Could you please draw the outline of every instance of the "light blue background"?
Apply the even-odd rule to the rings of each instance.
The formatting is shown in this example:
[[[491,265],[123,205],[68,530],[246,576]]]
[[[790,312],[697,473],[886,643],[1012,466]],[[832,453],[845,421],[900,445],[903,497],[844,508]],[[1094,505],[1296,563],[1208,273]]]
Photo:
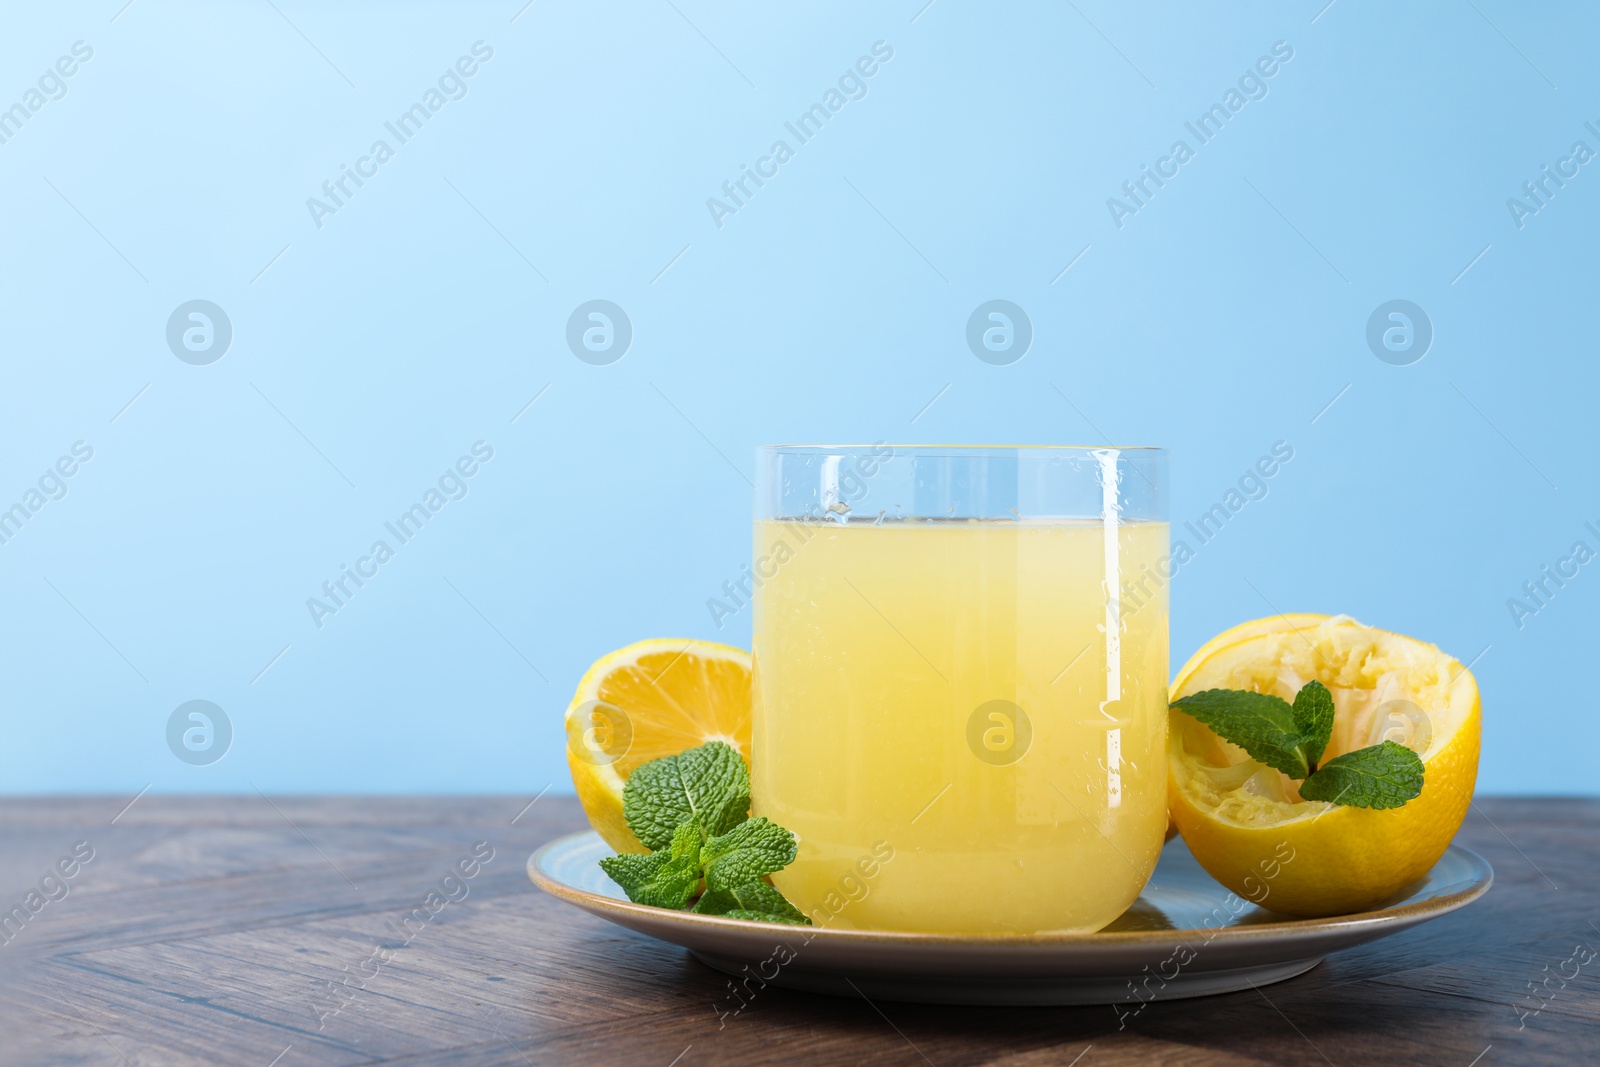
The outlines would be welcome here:
[[[1160,444],[1172,448],[1175,518],[1194,519],[1279,440],[1295,457],[1180,575],[1173,590],[1175,665],[1214,631],[1273,610],[1346,612],[1476,660],[1486,710],[1482,790],[1594,793],[1592,691],[1600,565],[1587,567],[1519,630],[1505,603],[1600,521],[1593,439],[1595,246],[1600,167],[1587,167],[1519,230],[1505,202],[1600,120],[1592,9],[1491,0],[1381,6],[1368,0],[1245,5],[936,3],[736,5],[689,1],[325,5],[104,0],[90,5],[12,5],[0,20],[0,104],[16,100],[79,39],[95,56],[0,151],[0,497],[8,506],[79,439],[95,456],[0,552],[5,791],[497,791],[569,790],[558,721],[579,675],[596,655],[644,636],[698,636],[748,645],[748,611],[716,628],[705,604],[748,558],[753,446],[768,441],[907,440]],[[305,605],[479,439],[495,458],[321,630]],[[878,40],[895,50],[867,87],[719,230],[705,205]],[[320,230],[305,205],[479,39],[494,58]],[[1138,214],[1116,227],[1105,201],[1158,157],[1277,40],[1295,56]],[[205,768],[181,764],[165,746],[167,715],[196,697],[226,708],[236,735],[226,759]],[[1363,339],[1369,313],[1393,297],[1421,304],[1437,332],[1426,358],[1402,368],[1379,361]],[[1036,338],[1014,366],[981,363],[963,340],[968,313],[994,297],[1026,308]],[[568,314],[594,297],[622,305],[636,334],[620,363],[591,367],[565,346]],[[197,297],[225,308],[235,337],[221,362],[191,367],[166,348],[168,314]]]

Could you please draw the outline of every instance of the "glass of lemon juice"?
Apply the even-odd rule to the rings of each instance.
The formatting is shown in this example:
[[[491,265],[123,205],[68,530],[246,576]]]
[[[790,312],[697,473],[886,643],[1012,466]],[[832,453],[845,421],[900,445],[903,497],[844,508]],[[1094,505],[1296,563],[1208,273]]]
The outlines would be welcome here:
[[[760,451],[754,550],[753,810],[796,832],[799,857],[773,878],[779,889],[820,926],[947,933],[1025,934],[1101,929],[1136,900],[1158,858],[1165,830],[1168,616],[1167,454],[1158,448],[875,445],[765,447]]]

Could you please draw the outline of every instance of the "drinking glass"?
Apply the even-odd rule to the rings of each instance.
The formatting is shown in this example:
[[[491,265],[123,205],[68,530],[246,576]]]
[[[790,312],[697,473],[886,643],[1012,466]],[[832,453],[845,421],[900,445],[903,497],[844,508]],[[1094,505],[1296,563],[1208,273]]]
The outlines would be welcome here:
[[[819,926],[924,932],[1010,934],[1098,930],[1121,914],[1139,895],[1159,855],[1165,828],[1168,620],[1167,453],[1147,447],[877,445],[767,446],[759,450],[754,547],[753,810],[796,832],[799,856],[773,880]]]

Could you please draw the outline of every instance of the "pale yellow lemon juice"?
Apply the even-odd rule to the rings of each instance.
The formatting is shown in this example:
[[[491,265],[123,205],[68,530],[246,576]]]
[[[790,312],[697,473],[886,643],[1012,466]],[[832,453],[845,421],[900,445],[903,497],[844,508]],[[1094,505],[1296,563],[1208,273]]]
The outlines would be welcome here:
[[[1127,521],[1114,496],[1136,471],[1110,475],[1115,450],[1095,459],[1106,473],[1099,516],[1025,518],[1009,507],[1000,517],[837,520],[837,508],[811,518],[757,518],[751,813],[766,816],[798,835],[798,857],[772,881],[821,927],[954,933],[1024,934],[1101,929],[1135,901],[1157,860],[1165,827],[1168,613],[1164,578],[1169,529],[1162,521]]]

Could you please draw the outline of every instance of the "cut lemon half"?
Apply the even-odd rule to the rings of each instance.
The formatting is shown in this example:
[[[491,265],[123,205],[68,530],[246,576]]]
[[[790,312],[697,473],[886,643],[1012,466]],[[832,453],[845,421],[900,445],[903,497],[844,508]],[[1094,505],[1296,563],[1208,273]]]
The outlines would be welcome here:
[[[565,714],[567,759],[578,797],[594,829],[617,852],[648,852],[627,826],[623,813],[623,789],[629,775],[641,764],[713,741],[723,741],[735,747],[748,762],[751,732],[751,658],[747,651],[721,644],[688,639],[651,639],[627,646],[598,659],[584,675]]]
[[[1269,632],[1282,632],[1314,626],[1327,619],[1326,615],[1306,614],[1297,614],[1286,616],[1275,616],[1251,621],[1237,625],[1213,637],[1194,653],[1180,670],[1170,686],[1171,699],[1176,700],[1182,693],[1181,687],[1195,667],[1209,658],[1213,653],[1226,646],[1256,635]],[[1169,841],[1178,834],[1178,829],[1169,812],[1169,821],[1164,840]]]
[[[1219,650],[1248,638],[1268,633],[1282,633],[1314,627],[1327,620],[1329,615],[1303,614],[1274,616],[1253,620],[1237,625],[1213,637],[1194,653],[1178,672],[1171,687],[1175,700],[1180,688],[1197,666],[1203,663]]]
[[[1336,710],[1333,734],[1321,761],[1389,739],[1411,747],[1424,762],[1423,792],[1400,807],[1382,810],[1300,800],[1297,781],[1258,763],[1187,714],[1170,711],[1168,813],[1202,868],[1239,896],[1270,910],[1303,917],[1343,914],[1373,907],[1424,875],[1442,855],[1466,815],[1475,784],[1480,745],[1481,709],[1475,678],[1459,661],[1427,643],[1360,624],[1346,616],[1294,615],[1255,620],[1209,641],[1179,672],[1172,689],[1172,700],[1215,687],[1269,693],[1291,701],[1304,683],[1315,678],[1332,692]]]

